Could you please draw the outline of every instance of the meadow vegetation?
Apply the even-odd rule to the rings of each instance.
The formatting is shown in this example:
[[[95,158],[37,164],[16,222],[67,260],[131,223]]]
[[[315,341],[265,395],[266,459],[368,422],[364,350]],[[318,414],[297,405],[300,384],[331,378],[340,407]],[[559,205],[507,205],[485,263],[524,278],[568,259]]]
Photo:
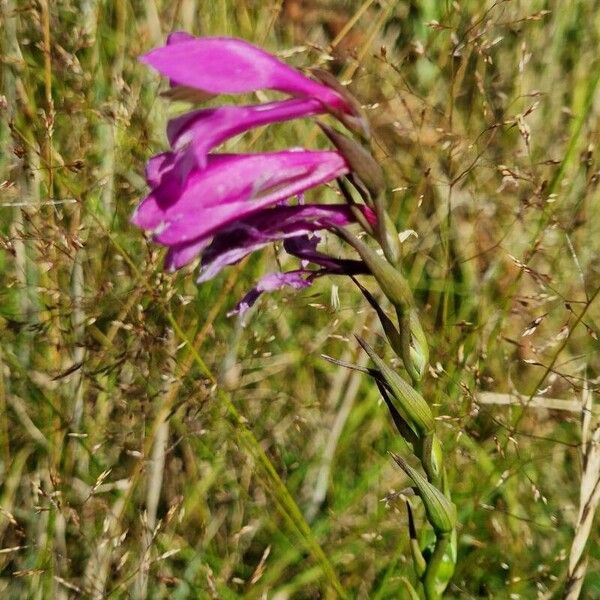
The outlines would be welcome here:
[[[364,105],[373,129],[374,150],[393,192],[389,210],[402,235],[402,249],[432,354],[423,394],[434,408],[459,521],[458,567],[445,597],[511,599],[576,597],[600,599],[600,545],[593,517],[600,494],[600,438],[595,400],[599,385],[600,161],[600,3],[595,0],[464,1],[404,0],[0,0],[0,589],[7,598],[145,598],[300,599],[341,597],[378,600],[404,598],[403,577],[411,577],[406,508],[397,493],[411,484],[389,455],[406,453],[375,387],[366,377],[322,359],[322,354],[363,365],[368,361],[352,334],[360,334],[382,353],[386,350],[375,313],[352,282],[326,277],[309,290],[264,296],[243,323],[226,315],[262,273],[287,266],[276,245],[198,287],[191,268],[173,275],[162,272],[163,251],[128,223],[133,209],[147,190],[142,172],[146,159],[165,148],[166,119],[190,106],[165,97],[166,83],[136,60],[175,29],[199,35],[236,35],[262,46],[300,68],[320,66],[334,73]],[[227,150],[254,151],[300,146],[329,147],[314,121],[298,120],[253,131],[226,144]],[[336,200],[338,192],[331,186],[312,193],[312,199]],[[352,254],[331,236],[326,249]]]

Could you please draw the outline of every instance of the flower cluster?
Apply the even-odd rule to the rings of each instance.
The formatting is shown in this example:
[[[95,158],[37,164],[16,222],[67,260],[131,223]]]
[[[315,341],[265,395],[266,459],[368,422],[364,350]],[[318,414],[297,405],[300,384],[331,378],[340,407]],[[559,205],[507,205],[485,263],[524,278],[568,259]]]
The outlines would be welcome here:
[[[317,82],[262,50],[240,39],[220,37],[195,38],[183,32],[169,35],[166,46],[153,50],[140,59],[167,77],[175,90],[192,90],[206,95],[247,93],[267,89],[285,93],[293,98],[254,105],[226,105],[195,110],[172,119],[166,128],[171,150],[150,158],[145,171],[151,192],[138,206],[132,218],[134,224],[152,233],[153,239],[168,248],[165,265],[170,271],[180,268],[202,255],[198,282],[209,280],[227,266],[237,262],[250,253],[278,240],[285,240],[285,251],[302,259],[302,268],[291,272],[266,275],[238,306],[240,312],[251,305],[262,291],[271,291],[286,285],[296,288],[308,286],[314,278],[324,273],[360,274],[365,268],[361,261],[339,260],[320,253],[316,248],[319,230],[339,228],[359,220],[372,228],[376,225],[376,214],[366,205],[331,204],[325,205],[291,203],[291,199],[312,188],[349,174],[352,168],[351,162],[340,150],[318,151],[289,149],[276,152],[247,154],[226,154],[213,152],[217,146],[231,137],[262,125],[326,113],[334,116],[348,127],[367,131],[367,125],[355,100],[326,73],[316,70]],[[307,261],[318,266],[317,270],[307,268]]]

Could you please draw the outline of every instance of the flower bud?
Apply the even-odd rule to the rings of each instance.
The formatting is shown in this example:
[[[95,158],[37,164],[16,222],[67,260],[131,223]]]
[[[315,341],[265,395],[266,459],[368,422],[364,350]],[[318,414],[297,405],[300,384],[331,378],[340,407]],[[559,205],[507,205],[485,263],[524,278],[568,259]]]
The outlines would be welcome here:
[[[457,560],[457,532],[455,527],[450,533],[439,537],[446,537],[446,542],[437,539],[438,537],[435,532],[427,528],[423,528],[420,533],[420,547],[426,562],[432,561],[436,546],[441,544],[444,548],[443,557],[437,563],[429,574],[429,577],[423,581],[423,586],[427,585],[432,592],[429,597],[436,598],[442,598],[445,590],[453,576]]]
[[[421,460],[424,469],[430,481],[437,484],[441,479],[443,464],[443,457],[441,444],[438,437],[433,432],[424,439],[422,447],[422,455]]]
[[[382,203],[382,195],[380,195],[379,200],[375,202],[379,228],[379,240],[385,255],[389,262],[396,266],[400,261],[401,256],[400,245],[397,229],[389,216]]]
[[[429,406],[421,395],[405,381],[379,357],[368,343],[357,336],[359,342],[376,366],[382,377],[389,392],[390,397],[395,407],[411,429],[419,437],[424,437],[433,430],[434,422],[432,413]]]
[[[364,207],[357,203],[355,201],[347,185],[345,178],[341,177],[336,180],[340,189],[340,190],[352,212],[355,219],[362,227],[365,232],[374,237],[373,223],[372,223],[364,212]]]
[[[358,100],[350,93],[348,89],[344,86],[329,72],[319,68],[315,68],[310,71],[318,81],[332,89],[340,95],[348,104],[353,109],[353,115],[342,111],[334,111],[331,107],[327,107],[331,113],[349,129],[357,133],[368,140],[371,136],[369,123]]]
[[[420,579],[425,573],[427,565],[422,553],[420,547],[411,504],[407,498],[406,503],[408,518],[409,534],[411,555],[412,555],[414,569],[417,576]]]
[[[419,595],[411,583],[406,577],[402,576],[402,577],[398,578],[403,585],[405,590],[408,595],[409,600],[420,600],[421,597]]]
[[[378,282],[382,290],[396,309],[402,311],[404,307],[411,306],[413,302],[412,293],[406,280],[400,272],[368,246],[348,231],[339,227],[336,231],[340,237],[353,246]]]
[[[318,123],[322,130],[345,159],[352,172],[360,181],[368,191],[373,201],[378,198],[385,188],[385,182],[382,169],[369,152],[361,145],[330,127],[322,123]]]
[[[376,311],[387,339],[390,345],[399,358],[402,358],[402,342],[400,333],[394,324],[373,296],[356,278],[352,277],[352,279],[363,294],[371,306]]]
[[[381,375],[377,371],[376,374],[373,376],[380,393],[386,404],[398,431],[405,441],[412,445],[413,448],[418,448],[420,443],[420,439],[407,423],[406,421],[399,412],[390,396],[384,383],[380,379]]]
[[[429,361],[429,348],[426,337],[419,319],[417,312],[414,308],[409,308],[409,324],[412,340],[412,344],[411,344],[415,354],[415,359],[418,359],[418,369],[422,376]]]
[[[392,456],[401,469],[412,479],[424,505],[428,520],[436,532],[440,534],[445,534],[451,532],[454,528],[456,524],[456,509],[453,503],[437,488],[427,481],[427,479],[411,466],[400,456],[392,453]]]
[[[400,324],[400,329],[402,354],[401,354],[405,367],[414,381],[420,381],[425,373],[429,358],[429,351],[426,339],[416,311],[412,308],[404,312],[399,312],[398,316]]]

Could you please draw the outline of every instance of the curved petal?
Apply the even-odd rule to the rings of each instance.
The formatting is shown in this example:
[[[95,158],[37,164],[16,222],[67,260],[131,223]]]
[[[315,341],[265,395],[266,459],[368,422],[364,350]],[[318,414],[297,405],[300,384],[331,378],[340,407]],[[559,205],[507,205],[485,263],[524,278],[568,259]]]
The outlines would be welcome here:
[[[325,254],[317,250],[317,246],[320,241],[320,236],[316,234],[311,237],[307,235],[303,235],[284,240],[284,248],[287,253],[301,259],[303,264],[312,263],[321,266],[330,274],[358,275],[363,274],[371,274],[366,265],[361,260],[347,259],[340,259]]]
[[[146,164],[146,168],[145,173],[147,182],[152,186],[158,186],[162,179],[163,175],[172,169],[174,165],[174,155],[170,152],[164,152],[150,158]]]
[[[177,44],[183,42],[192,41],[196,39],[194,35],[183,31],[177,31],[175,32],[171,32],[167,37],[167,45],[172,45]]]
[[[203,238],[189,243],[178,244],[170,247],[164,261],[164,265],[167,270],[172,271],[179,269],[193,261],[211,242],[210,238]]]
[[[199,283],[212,279],[225,267],[236,263],[252,252],[258,250],[275,241],[289,238],[336,226],[343,226],[353,222],[352,213],[347,205],[313,205],[285,206],[265,209],[246,218],[238,221],[216,235],[211,243],[203,252],[201,269],[197,282]]]
[[[272,292],[287,286],[297,289],[309,287],[315,279],[327,274],[350,275],[364,274],[369,271],[361,261],[340,259],[326,257],[330,264],[318,270],[309,270],[305,268],[283,273],[272,273],[261,278],[255,287],[249,291],[228,315],[237,314],[243,315],[257,300],[263,292]],[[319,240],[318,236],[314,236],[317,244]],[[304,236],[310,243],[312,240]],[[319,253],[320,256],[325,257],[325,255]],[[299,238],[291,238],[295,240]]]
[[[178,32],[171,35],[168,45],[152,50],[139,59],[171,79],[175,84],[193,87],[215,94],[232,94],[253,92],[262,89],[271,89],[287,93],[295,96],[315,98],[327,106],[350,113],[354,112],[347,100],[328,87],[310,79],[265,51],[241,39],[225,37],[206,37],[186,39]]]
[[[345,160],[336,152],[285,151],[272,153],[245,155],[209,155],[207,169],[193,171],[182,185],[174,169],[163,173],[159,184],[139,205],[131,220],[141,228],[153,230],[158,242],[168,245],[180,244],[208,236],[234,221],[276,204],[306,190],[336,178],[348,172]]]
[[[243,315],[257,300],[263,292],[270,292],[278,290],[284,287],[289,286],[295,289],[301,289],[311,286],[313,279],[320,273],[302,269],[283,273],[271,273],[261,278],[255,287],[246,294],[233,310],[228,313],[228,316],[235,314]]]
[[[182,167],[182,176],[186,176],[195,165],[203,169],[206,165],[206,156],[210,150],[231,137],[262,125],[323,113],[323,105],[316,99],[291,99],[284,101],[246,106],[234,106],[230,105],[193,111],[170,120],[167,126],[167,135],[170,143],[174,150],[183,152],[179,160],[185,163]]]

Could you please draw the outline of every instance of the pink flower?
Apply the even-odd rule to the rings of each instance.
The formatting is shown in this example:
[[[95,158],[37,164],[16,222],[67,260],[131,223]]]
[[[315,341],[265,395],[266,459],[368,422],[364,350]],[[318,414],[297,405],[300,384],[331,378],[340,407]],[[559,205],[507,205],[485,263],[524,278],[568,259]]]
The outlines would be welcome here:
[[[206,37],[196,38],[185,33],[177,32],[170,35],[166,46],[152,50],[140,59],[170,79],[173,85],[181,85],[199,89],[212,94],[236,94],[253,92],[263,89],[269,89],[289,94],[296,97],[315,99],[331,110],[337,110],[352,114],[354,110],[349,101],[332,89],[305,76],[267,52],[241,39],[226,37]]]
[[[152,157],[147,164],[146,177],[151,190],[133,213],[132,223],[150,232],[156,242],[169,247],[165,263],[168,269],[178,269],[202,255],[199,282],[212,278],[226,266],[237,262],[250,253],[278,240],[286,240],[285,249],[303,260],[303,268],[288,274],[272,274],[263,279],[240,305],[240,309],[251,305],[261,292],[287,285],[299,289],[323,273],[363,272],[361,261],[341,261],[318,252],[315,247],[320,239],[314,232],[344,226],[354,221],[355,213],[346,205],[287,205],[291,198],[349,173],[348,162],[338,151],[313,151],[297,149],[255,154],[225,154],[211,153],[217,146],[231,137],[258,126],[328,112],[347,123],[365,125],[356,103],[339,84],[326,85],[307,77],[270,54],[240,39],[220,37],[196,38],[184,33],[173,33],[165,46],[153,50],[140,59],[170,79],[171,86],[192,88],[211,94],[238,94],[267,89],[289,94],[294,98],[257,105],[239,106],[230,105],[196,110],[172,119],[167,125],[167,134],[172,150]],[[373,213],[364,207],[363,216],[374,225]],[[318,271],[307,270],[307,261],[320,267]]]
[[[152,231],[157,242],[170,246],[205,239],[238,220],[262,209],[286,201],[291,197],[347,173],[348,169],[344,160],[337,152],[283,151],[274,153],[229,155],[224,154],[208,155],[206,169],[194,169],[182,183],[175,168],[176,154],[167,153],[153,158],[148,165],[148,181],[153,187],[152,192],[138,206],[132,218],[132,222],[142,228]]]

